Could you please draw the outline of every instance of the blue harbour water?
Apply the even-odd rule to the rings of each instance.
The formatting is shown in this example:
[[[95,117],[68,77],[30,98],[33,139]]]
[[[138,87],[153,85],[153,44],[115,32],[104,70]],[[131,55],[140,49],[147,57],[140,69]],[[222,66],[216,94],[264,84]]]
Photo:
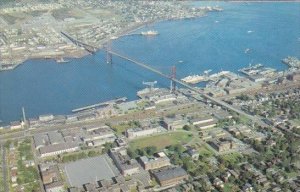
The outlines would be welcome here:
[[[166,73],[170,73],[171,66],[176,65],[178,78],[193,74],[200,74],[209,69],[213,72],[218,72],[222,70],[228,70],[236,72],[240,68],[257,63],[280,70],[288,68],[280,60],[289,55],[300,57],[300,3],[234,3],[218,2],[217,4],[225,9],[221,12],[212,12],[201,18],[172,21],[165,21],[147,26],[137,31],[152,30],[157,30],[159,35],[151,38],[138,35],[126,36],[113,41],[112,50],[144,62]],[[21,119],[21,107],[25,107],[28,117],[36,117],[41,114],[51,113],[56,114],[69,114],[72,109],[124,96],[130,99],[136,99],[136,91],[143,88],[142,81],[150,81],[155,80],[159,81],[159,86],[169,86],[169,82],[154,74],[119,58],[113,58],[113,65],[106,64],[104,51],[99,51],[94,55],[90,55],[80,59],[71,59],[70,63],[58,64],[52,60],[30,60],[14,70],[0,73],[0,119],[5,123]],[[197,6],[211,4],[202,2],[193,4]],[[251,49],[246,55],[245,49]]]

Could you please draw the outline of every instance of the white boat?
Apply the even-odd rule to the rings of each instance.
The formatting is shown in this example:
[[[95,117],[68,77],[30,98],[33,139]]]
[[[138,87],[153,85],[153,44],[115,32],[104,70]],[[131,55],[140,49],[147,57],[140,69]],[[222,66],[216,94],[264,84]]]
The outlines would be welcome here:
[[[182,81],[187,83],[194,84],[198,83],[205,80],[205,76],[199,75],[191,75],[189,76],[188,76],[184,78],[181,79]]]
[[[253,33],[255,31],[249,30],[247,31],[248,35],[249,33]]]
[[[114,36],[110,37],[111,41],[112,40],[118,39],[118,37]]]
[[[247,54],[250,50],[250,48],[246,48],[248,49],[245,49],[244,53]]]
[[[210,68],[209,70],[205,70],[204,73],[206,75],[208,75],[212,70]]]
[[[148,36],[154,36],[159,34],[158,31],[154,31],[150,30],[149,31],[143,32],[141,32],[141,35]]]
[[[64,58],[60,58],[55,61],[58,63],[66,63],[70,61],[68,60],[64,60]]]

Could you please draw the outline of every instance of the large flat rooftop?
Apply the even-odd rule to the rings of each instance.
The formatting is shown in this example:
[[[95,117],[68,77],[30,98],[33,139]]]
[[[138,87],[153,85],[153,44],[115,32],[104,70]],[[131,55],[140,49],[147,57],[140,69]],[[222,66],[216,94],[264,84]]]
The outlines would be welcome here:
[[[83,184],[90,183],[94,183],[97,181],[104,179],[110,179],[115,176],[120,174],[119,173],[119,172],[108,155],[103,155],[95,157],[86,159],[85,159],[70,163],[66,164],[64,168],[68,183],[72,186],[75,187],[82,187]]]

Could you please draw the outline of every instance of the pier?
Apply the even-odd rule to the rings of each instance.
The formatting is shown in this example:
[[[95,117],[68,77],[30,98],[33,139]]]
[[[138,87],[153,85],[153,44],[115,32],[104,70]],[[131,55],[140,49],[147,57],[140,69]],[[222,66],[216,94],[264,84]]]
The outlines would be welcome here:
[[[73,113],[76,113],[88,110],[94,109],[105,106],[110,105],[116,104],[117,103],[124,102],[128,99],[125,97],[121,97],[123,98],[120,98],[113,100],[105,102],[95,104],[79,108],[75,109],[72,110]]]

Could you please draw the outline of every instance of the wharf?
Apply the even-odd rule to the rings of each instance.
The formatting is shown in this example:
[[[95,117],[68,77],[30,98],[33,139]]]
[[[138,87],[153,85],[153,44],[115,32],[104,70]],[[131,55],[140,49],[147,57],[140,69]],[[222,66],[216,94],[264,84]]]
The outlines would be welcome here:
[[[123,102],[124,102],[128,99],[126,97],[122,97],[117,99],[116,99],[105,102],[95,104],[79,108],[75,109],[72,110],[73,113],[76,113],[88,110],[97,108],[109,105],[117,104]]]

